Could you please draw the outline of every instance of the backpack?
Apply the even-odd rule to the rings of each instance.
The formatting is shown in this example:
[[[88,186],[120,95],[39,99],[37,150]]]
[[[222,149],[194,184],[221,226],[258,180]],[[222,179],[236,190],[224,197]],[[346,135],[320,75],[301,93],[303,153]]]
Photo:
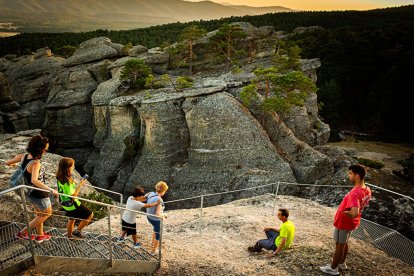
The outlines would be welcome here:
[[[9,183],[12,188],[20,185],[24,185],[31,186],[31,183],[28,182],[24,174],[29,164],[36,160],[34,160],[30,161],[24,168],[25,169],[22,168],[23,160],[26,158],[27,154],[23,156],[23,157],[20,164],[18,165],[18,169],[12,174],[10,179],[10,183]],[[24,188],[24,192],[26,196],[30,194],[33,190],[33,189],[28,188]],[[20,193],[16,190],[15,191],[20,197]]]

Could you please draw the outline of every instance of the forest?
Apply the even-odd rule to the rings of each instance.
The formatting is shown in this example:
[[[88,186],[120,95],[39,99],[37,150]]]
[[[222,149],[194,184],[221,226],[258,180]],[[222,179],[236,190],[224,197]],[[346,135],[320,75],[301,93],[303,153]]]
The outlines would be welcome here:
[[[63,54],[68,45],[76,47],[82,42],[97,36],[109,37],[112,41],[124,44],[143,45],[149,48],[173,43],[185,27],[195,24],[209,31],[217,29],[225,23],[246,21],[257,27],[266,26],[274,26],[276,30],[290,33],[297,27],[320,26],[320,28],[286,37],[287,43],[298,46],[302,49],[301,58],[320,58],[322,65],[318,72],[317,90],[321,117],[330,124],[334,135],[337,131],[346,130],[367,133],[381,140],[413,142],[414,131],[410,122],[412,117],[413,87],[410,80],[414,58],[414,5],[400,7],[363,11],[303,12],[278,13],[255,16],[232,17],[215,20],[168,24],[139,29],[120,31],[99,30],[80,33],[25,33],[17,36],[0,39],[0,56],[11,54],[22,55],[46,46],[57,54]]]

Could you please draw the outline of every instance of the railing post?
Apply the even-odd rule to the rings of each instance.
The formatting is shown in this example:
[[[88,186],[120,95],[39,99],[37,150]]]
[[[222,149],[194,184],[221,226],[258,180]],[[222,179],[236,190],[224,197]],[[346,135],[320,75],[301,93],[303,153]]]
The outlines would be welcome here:
[[[398,224],[395,230],[398,232],[398,230],[400,227],[402,220],[403,222],[404,215],[407,211],[410,200],[409,202],[409,199],[405,205],[405,208],[403,210]]]
[[[113,265],[113,260],[112,243],[111,225],[111,207],[109,206],[107,206],[108,220],[108,241],[109,259],[109,265],[112,269]]]
[[[163,231],[163,227],[164,221],[162,218],[160,221],[160,232],[159,249],[159,254],[158,258],[159,256],[158,263],[158,267],[159,269],[161,265],[162,253],[162,245]]]
[[[26,220],[27,226],[27,232],[28,232],[30,252],[31,252],[33,258],[34,260],[34,249],[33,242],[31,238],[32,232],[29,226],[30,222],[29,217],[27,210],[25,195],[23,186],[20,189],[20,194],[22,202],[24,212]]]
[[[199,231],[200,235],[202,233],[203,221],[203,209],[204,199],[204,195],[202,195],[200,199],[200,205],[199,222]]]
[[[275,214],[276,210],[276,197],[278,196],[278,192],[280,184],[280,181],[278,181],[277,184],[276,193],[275,191],[274,199],[274,203],[272,215],[275,216],[276,212]]]

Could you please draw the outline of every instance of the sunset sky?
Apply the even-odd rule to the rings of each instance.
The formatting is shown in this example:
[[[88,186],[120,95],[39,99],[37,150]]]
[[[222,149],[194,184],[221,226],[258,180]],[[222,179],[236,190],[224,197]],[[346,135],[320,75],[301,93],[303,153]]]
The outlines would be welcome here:
[[[414,0],[213,0],[213,2],[231,4],[241,5],[256,6],[283,6],[289,8],[300,10],[362,10],[378,8],[391,7],[399,6],[404,5],[414,4]],[[201,0],[186,0],[188,1],[197,2]]]

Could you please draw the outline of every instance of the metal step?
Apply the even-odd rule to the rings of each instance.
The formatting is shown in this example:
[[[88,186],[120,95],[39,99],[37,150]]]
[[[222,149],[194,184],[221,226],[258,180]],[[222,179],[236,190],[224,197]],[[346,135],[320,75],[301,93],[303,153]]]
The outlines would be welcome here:
[[[121,243],[117,243],[117,245],[121,247],[124,251],[135,257],[136,260],[147,261],[154,261],[158,260],[158,255],[156,256],[153,255],[148,252],[144,247],[140,247],[139,249],[135,249],[133,241],[129,239],[126,239],[125,241]],[[118,240],[115,238],[113,238],[113,241],[115,242]]]
[[[0,229],[0,270],[4,269],[20,262],[31,258],[32,256],[29,250],[29,241],[17,239],[15,236],[17,232],[21,230],[21,227],[15,223],[4,224]]]
[[[157,258],[148,253],[144,248],[135,249],[132,241],[128,239],[125,243],[117,243],[117,238],[113,237],[111,242],[113,258],[112,265],[109,261],[108,236],[94,233],[86,233],[86,238],[73,240],[69,240],[66,235],[66,229],[46,228],[46,233],[53,235],[51,239],[40,243],[33,241],[34,255],[34,259],[30,251],[29,241],[15,238],[16,233],[21,230],[24,224],[11,222],[7,224],[3,223],[0,227],[0,274],[11,275],[16,273],[31,266],[35,266],[35,270],[46,271],[59,267],[61,272],[70,271],[76,272],[76,269],[83,271],[91,271],[136,272],[154,272],[158,266],[158,262]]]

